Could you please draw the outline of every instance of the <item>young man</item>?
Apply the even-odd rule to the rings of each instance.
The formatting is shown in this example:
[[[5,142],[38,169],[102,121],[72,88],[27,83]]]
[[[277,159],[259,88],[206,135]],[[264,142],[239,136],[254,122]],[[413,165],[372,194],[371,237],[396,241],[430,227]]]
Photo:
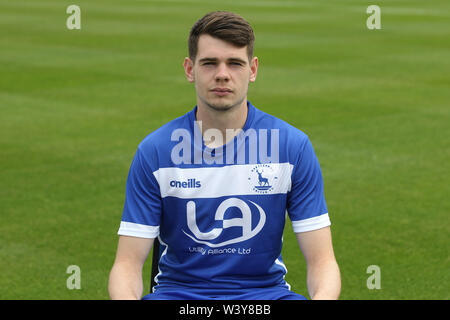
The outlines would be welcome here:
[[[251,26],[241,16],[228,12],[212,12],[197,21],[189,35],[189,58],[185,58],[184,67],[188,81],[194,83],[197,95],[197,106],[187,114],[170,122],[149,135],[140,143],[131,166],[127,182],[125,206],[118,234],[120,235],[116,258],[110,275],[109,292],[112,299],[140,299],[143,293],[142,268],[155,238],[159,237],[161,245],[157,286],[143,299],[306,299],[301,295],[292,292],[284,277],[287,271],[281,257],[282,239],[287,211],[307,265],[307,285],[311,299],[337,299],[340,292],[340,275],[333,251],[328,213],[323,194],[323,181],[319,165],[308,137],[302,132],[286,123],[255,108],[247,99],[248,84],[256,79],[259,58],[253,56],[254,35]]]

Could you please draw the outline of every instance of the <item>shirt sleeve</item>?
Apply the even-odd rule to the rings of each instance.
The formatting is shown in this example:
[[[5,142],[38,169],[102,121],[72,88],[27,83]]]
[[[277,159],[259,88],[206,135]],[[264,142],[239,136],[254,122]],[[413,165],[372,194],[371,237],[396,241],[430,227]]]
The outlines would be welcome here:
[[[121,235],[145,238],[156,238],[159,234],[159,229],[162,206],[159,185],[155,178],[148,162],[145,158],[142,150],[138,148],[130,168],[126,185],[126,192],[124,208],[118,234]]]
[[[296,164],[294,164],[291,180],[291,190],[288,192],[287,207],[288,214],[292,222],[293,232],[297,233],[315,230],[331,225],[325,200],[324,195],[322,174],[319,163],[311,143],[308,137],[303,145],[302,150],[299,156]]]

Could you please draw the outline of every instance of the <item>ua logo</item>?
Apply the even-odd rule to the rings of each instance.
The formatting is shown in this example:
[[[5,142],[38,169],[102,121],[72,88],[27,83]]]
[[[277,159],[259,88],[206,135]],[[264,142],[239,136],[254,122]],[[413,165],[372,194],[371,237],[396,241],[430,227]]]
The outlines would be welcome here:
[[[193,233],[195,237],[187,233],[183,230],[184,233],[194,241],[201,244],[205,244],[211,247],[219,247],[244,241],[250,239],[260,232],[264,225],[266,220],[266,216],[264,210],[254,202],[250,201],[258,210],[260,218],[256,227],[252,230],[252,213],[248,204],[243,200],[236,198],[229,198],[222,202],[217,209],[215,215],[215,220],[219,220],[223,221],[223,228],[214,228],[207,232],[201,232],[198,227],[196,221],[196,208],[194,200],[187,203],[187,222],[189,230]],[[212,243],[206,240],[212,240],[217,238],[222,233],[223,229],[237,226],[242,228],[242,236],[219,243]],[[242,218],[224,219],[224,215],[227,209],[232,207],[236,207],[242,212]]]

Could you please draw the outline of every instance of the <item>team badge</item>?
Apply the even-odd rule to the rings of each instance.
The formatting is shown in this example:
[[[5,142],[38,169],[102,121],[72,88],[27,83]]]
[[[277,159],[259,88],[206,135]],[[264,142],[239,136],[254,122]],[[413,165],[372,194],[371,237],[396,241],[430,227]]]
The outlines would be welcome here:
[[[273,169],[270,164],[259,164],[251,169],[249,178],[248,179],[251,185],[253,191],[262,194],[266,194],[270,192],[274,189],[273,185],[278,178],[275,171]]]

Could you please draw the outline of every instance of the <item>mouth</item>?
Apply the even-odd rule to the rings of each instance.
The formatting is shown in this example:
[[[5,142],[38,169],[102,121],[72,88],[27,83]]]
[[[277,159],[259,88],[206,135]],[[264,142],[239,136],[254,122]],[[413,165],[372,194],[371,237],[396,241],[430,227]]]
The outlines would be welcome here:
[[[210,90],[212,92],[218,96],[225,96],[232,93],[233,91],[231,89],[227,88],[221,88],[217,87]]]

